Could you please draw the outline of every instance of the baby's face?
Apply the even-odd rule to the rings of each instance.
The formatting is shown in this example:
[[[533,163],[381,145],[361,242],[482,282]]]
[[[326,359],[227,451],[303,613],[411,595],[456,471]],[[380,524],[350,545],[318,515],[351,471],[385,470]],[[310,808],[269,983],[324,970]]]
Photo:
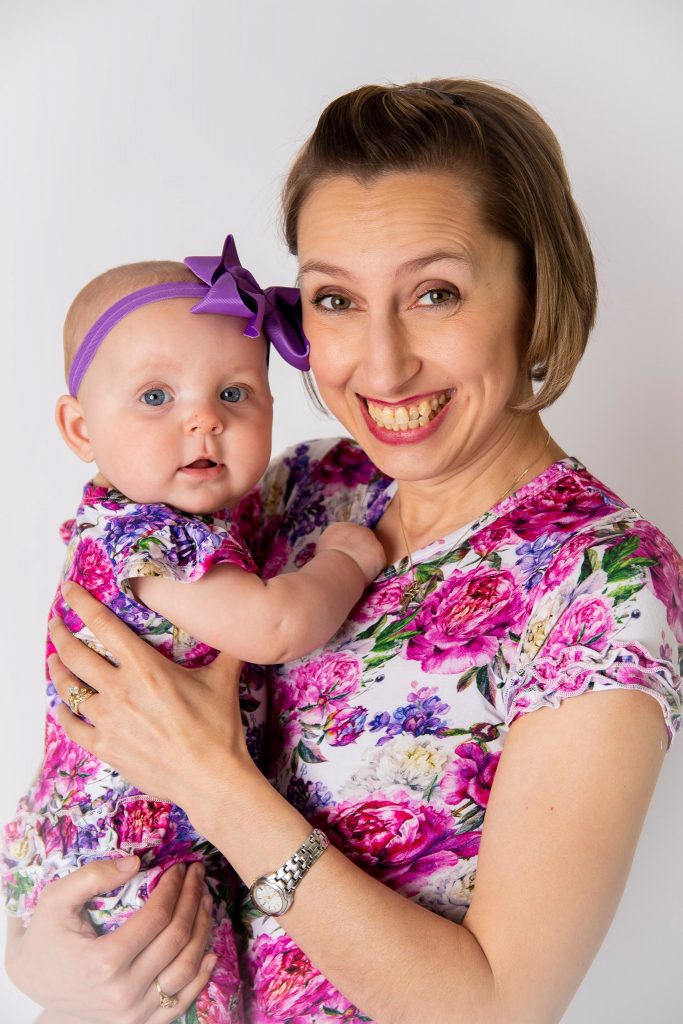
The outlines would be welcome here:
[[[265,340],[244,338],[245,321],[234,317],[189,312],[195,300],[176,298],[143,306],[119,322],[101,346],[78,392],[96,462],[105,480],[137,503],[162,502],[191,513],[207,513],[233,506],[261,477],[271,456],[272,398],[268,382]]]

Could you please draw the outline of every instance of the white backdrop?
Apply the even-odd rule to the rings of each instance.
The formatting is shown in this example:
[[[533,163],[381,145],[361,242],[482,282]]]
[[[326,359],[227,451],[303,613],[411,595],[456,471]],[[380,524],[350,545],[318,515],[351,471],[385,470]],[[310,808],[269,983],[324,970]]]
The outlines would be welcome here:
[[[51,421],[55,397],[62,389],[60,327],[69,300],[85,281],[108,266],[132,260],[217,251],[227,230],[235,232],[242,261],[265,283],[291,283],[295,271],[277,230],[278,189],[288,163],[329,99],[362,83],[454,75],[485,78],[519,92],[538,107],[559,136],[595,248],[601,287],[600,320],[574,384],[545,419],[557,440],[683,546],[680,402],[683,361],[681,296],[683,155],[680,110],[683,81],[681,4],[676,0],[515,0],[442,0],[352,0],[324,5],[318,0],[202,0],[118,0],[114,5],[75,0],[0,0],[0,224],[0,285],[7,321],[3,332],[4,398],[0,406],[4,442],[2,527],[5,582],[0,597],[4,634],[0,731],[0,819],[7,820],[42,751],[43,627],[62,554],[56,526],[74,511],[85,470],[63,446]],[[683,739],[668,754],[622,903],[609,936],[564,1020],[565,1024],[679,1022],[683,839],[680,793]],[[275,452],[293,441],[340,430],[310,411],[295,372],[275,361],[272,375],[276,401]],[[0,1021],[27,1024],[37,1016],[35,1007],[0,977]]]

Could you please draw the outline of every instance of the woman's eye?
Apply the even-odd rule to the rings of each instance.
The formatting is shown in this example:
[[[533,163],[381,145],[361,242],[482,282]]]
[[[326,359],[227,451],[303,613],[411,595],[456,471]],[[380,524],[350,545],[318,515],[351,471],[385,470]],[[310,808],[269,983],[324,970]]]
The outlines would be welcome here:
[[[345,296],[329,293],[320,295],[313,300],[314,304],[330,311],[344,311],[350,308],[352,304],[350,299]]]
[[[223,389],[220,396],[222,400],[231,403],[236,403],[244,401],[248,397],[248,393],[245,388],[238,386],[230,386]]]
[[[172,400],[172,396],[164,388],[151,388],[143,393],[140,400],[146,405],[155,407],[163,405]]]
[[[428,289],[429,290],[418,297],[417,305],[430,306],[442,305],[459,298],[459,294],[451,289],[441,288]]]

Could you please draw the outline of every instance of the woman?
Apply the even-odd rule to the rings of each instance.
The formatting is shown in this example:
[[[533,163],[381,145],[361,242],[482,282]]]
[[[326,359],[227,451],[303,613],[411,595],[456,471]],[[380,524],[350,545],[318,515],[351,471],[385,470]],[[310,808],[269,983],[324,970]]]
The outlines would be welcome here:
[[[158,658],[86,594],[73,589],[67,599],[120,664],[114,669],[56,626],[53,677],[63,699],[77,676],[99,691],[87,700],[92,729],[63,709],[61,720],[69,735],[147,790],[184,806],[195,826],[223,852],[253,895],[245,898],[245,997],[253,1022],[329,1020],[426,1021],[501,1021],[559,1021],[604,937],[619,900],[665,749],[680,723],[681,687],[672,652],[683,639],[680,560],[666,538],[562,451],[543,427],[538,412],[563,392],[584,349],[596,307],[593,262],[554,136],[536,113],[518,98],[476,81],[441,80],[398,88],[366,87],[332,102],[291,171],[284,195],[288,242],[297,255],[312,369],[323,399],[358,442],[316,442],[298,447],[273,466],[242,516],[268,574],[303,562],[326,522],[345,517],[374,527],[389,563],[332,642],[305,660],[279,668],[269,682],[268,732],[263,736],[265,687],[257,672],[246,673],[241,697],[247,737],[240,725],[235,667],[221,661],[192,675]],[[80,932],[79,908],[91,893],[120,885],[126,866],[100,863],[47,887],[27,935],[11,934],[8,967],[17,984],[55,1012],[45,1020],[168,1022],[190,1005],[211,968],[202,955],[207,926],[197,874],[168,874],[148,905],[114,934],[98,938]],[[264,777],[248,753],[265,749]]]

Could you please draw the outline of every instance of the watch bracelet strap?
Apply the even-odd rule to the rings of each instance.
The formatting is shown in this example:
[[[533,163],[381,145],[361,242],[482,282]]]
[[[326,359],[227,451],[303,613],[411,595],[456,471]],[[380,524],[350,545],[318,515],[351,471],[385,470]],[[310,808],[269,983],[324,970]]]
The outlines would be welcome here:
[[[292,892],[306,873],[329,845],[329,841],[324,833],[318,829],[314,829],[310,835],[299,848],[271,877],[282,883],[287,892]]]

